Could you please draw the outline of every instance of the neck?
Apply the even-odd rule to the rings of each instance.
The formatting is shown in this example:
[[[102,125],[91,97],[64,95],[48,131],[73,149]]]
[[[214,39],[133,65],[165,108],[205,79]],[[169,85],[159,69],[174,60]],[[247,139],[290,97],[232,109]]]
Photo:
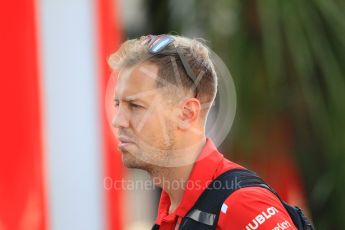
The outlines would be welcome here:
[[[189,178],[194,165],[195,161],[201,152],[206,142],[206,137],[202,137],[198,142],[193,145],[193,148],[188,148],[188,154],[186,154],[186,158],[188,163],[180,166],[174,167],[157,167],[153,169],[149,172],[154,181],[155,185],[162,188],[169,196],[171,202],[169,210],[169,213],[173,212],[177,208],[181,201],[184,193],[184,189],[187,182]]]

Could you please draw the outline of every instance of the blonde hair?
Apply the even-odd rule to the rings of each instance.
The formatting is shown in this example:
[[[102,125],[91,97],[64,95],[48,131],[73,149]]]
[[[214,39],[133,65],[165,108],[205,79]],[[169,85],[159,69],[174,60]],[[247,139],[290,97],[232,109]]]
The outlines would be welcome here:
[[[147,43],[148,39],[147,35],[142,37],[125,41],[118,50],[109,57],[108,62],[111,68],[116,69],[128,68],[145,61],[155,64],[159,67],[158,77],[162,78],[172,84],[178,87],[178,83],[175,76],[176,66],[181,79],[183,90],[190,90],[193,86],[194,83],[189,78],[186,73],[179,57],[176,52],[168,55],[164,54],[157,54],[153,55],[149,53]],[[181,50],[186,58],[196,78],[200,74],[202,74],[202,78],[198,84],[198,95],[197,97],[201,103],[209,103],[209,107],[214,100],[217,92],[217,77],[215,69],[210,57],[210,52],[204,41],[200,39],[191,39],[186,37],[171,35],[175,40],[174,40],[173,44]],[[161,86],[158,80],[157,82],[157,87]],[[173,64],[172,61],[176,61],[176,65]]]

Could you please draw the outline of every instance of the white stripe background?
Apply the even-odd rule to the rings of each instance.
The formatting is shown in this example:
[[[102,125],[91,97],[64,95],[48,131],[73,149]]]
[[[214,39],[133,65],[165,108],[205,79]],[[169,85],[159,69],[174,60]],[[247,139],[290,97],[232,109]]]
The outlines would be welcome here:
[[[103,196],[103,188],[101,136],[99,110],[98,63],[96,38],[97,34],[95,2],[88,0],[38,0],[37,4],[39,36],[42,75],[44,111],[46,156],[47,180],[48,229],[61,230],[88,230],[105,229],[105,208]]]

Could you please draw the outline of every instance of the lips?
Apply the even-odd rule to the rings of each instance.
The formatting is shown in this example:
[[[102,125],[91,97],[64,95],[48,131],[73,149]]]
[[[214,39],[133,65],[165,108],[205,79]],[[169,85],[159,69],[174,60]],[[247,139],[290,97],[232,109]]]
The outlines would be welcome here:
[[[125,149],[128,145],[133,144],[135,143],[129,138],[124,136],[121,136],[119,137],[118,138],[119,141],[118,148],[121,150]]]
[[[130,138],[122,136],[118,137],[118,140],[122,143],[133,143],[133,142]]]

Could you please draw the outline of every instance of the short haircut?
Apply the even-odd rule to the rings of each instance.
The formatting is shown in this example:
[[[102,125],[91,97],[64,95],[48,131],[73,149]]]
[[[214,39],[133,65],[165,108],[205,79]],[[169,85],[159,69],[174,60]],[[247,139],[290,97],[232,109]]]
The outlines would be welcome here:
[[[137,64],[147,61],[158,66],[158,78],[163,79],[172,85],[178,87],[185,92],[190,92],[194,85],[193,81],[187,75],[180,59],[176,52],[169,52],[169,55],[165,54],[150,54],[148,50],[147,40],[148,36],[142,36],[142,37],[125,41],[117,51],[111,55],[108,61],[111,68],[120,70],[120,69],[133,67]],[[213,64],[210,58],[210,50],[201,39],[192,39],[180,36],[171,36],[175,39],[173,44],[180,49],[187,60],[196,78],[201,74],[202,76],[201,80],[197,83],[198,91],[197,97],[205,108],[207,113],[216,96],[217,90],[217,75]],[[157,87],[164,87],[160,81],[157,81]],[[180,80],[179,82],[176,74],[178,74]]]

